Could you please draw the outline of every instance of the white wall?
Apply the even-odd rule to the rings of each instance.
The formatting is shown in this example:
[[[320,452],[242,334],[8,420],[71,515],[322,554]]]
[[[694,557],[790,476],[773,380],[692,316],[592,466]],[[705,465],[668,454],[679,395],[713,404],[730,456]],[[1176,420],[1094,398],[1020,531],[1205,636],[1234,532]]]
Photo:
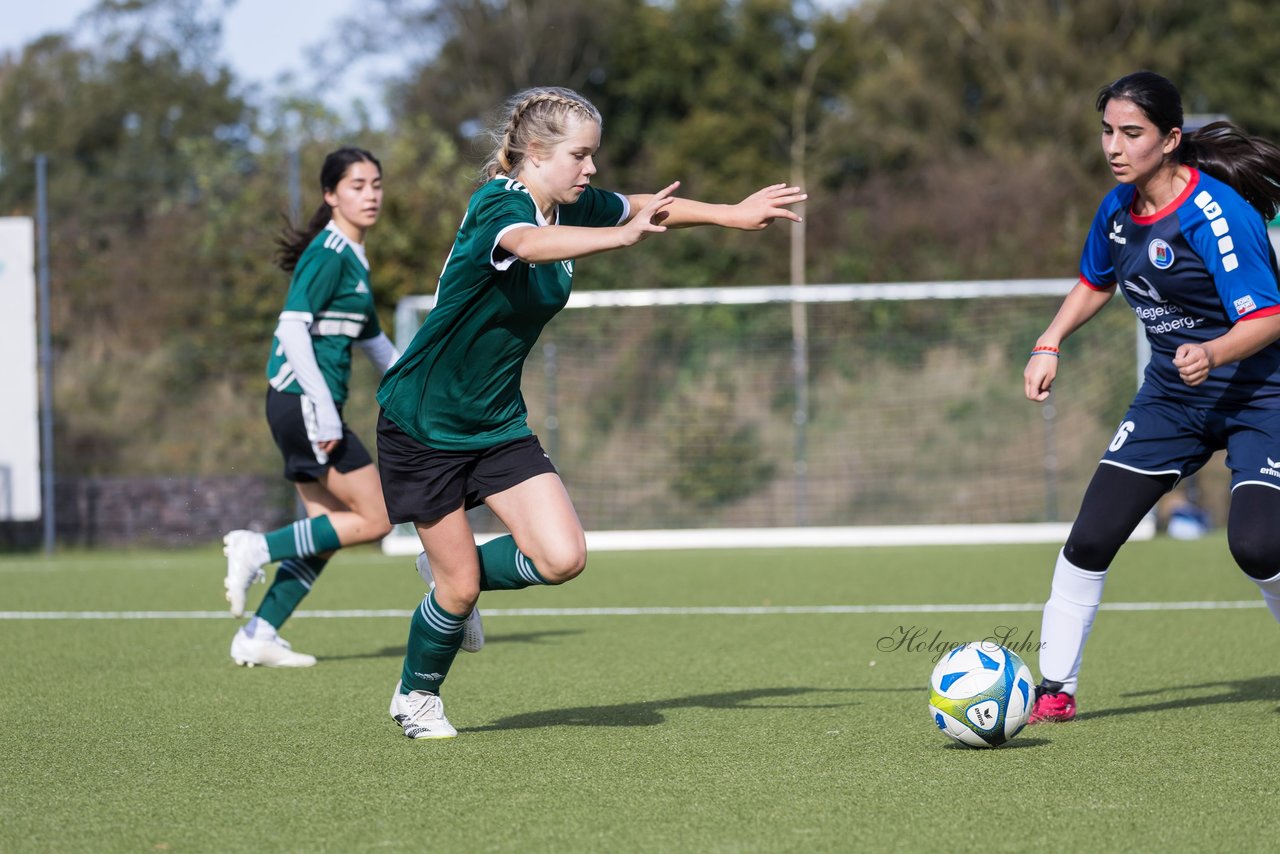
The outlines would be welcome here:
[[[41,517],[37,351],[36,285],[34,271],[34,230],[31,218],[0,218],[0,521],[34,521]]]

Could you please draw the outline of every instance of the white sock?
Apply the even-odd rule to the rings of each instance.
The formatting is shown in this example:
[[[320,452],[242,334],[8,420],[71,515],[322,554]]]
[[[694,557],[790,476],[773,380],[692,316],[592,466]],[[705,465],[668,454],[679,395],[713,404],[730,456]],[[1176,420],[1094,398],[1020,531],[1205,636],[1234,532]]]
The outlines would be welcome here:
[[[1252,579],[1259,587],[1266,604],[1278,621],[1280,621],[1280,574],[1268,579]]]
[[[1083,650],[1100,604],[1107,571],[1096,572],[1082,569],[1071,564],[1060,551],[1056,564],[1051,587],[1051,595],[1045,607],[1041,631],[1043,647],[1038,657],[1042,679],[1062,683],[1065,692],[1075,695]]]

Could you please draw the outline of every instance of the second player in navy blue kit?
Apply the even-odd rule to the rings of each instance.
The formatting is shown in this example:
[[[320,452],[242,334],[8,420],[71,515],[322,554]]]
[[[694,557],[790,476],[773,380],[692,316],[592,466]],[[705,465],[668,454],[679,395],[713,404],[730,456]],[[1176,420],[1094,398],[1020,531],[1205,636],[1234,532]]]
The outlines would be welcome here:
[[[1096,102],[1102,117],[1102,147],[1118,185],[1101,203],[1084,246],[1080,279],[1035,345],[1024,373],[1025,393],[1030,400],[1045,401],[1057,374],[1061,344],[1120,291],[1144,327],[1152,354],[1141,387],[1100,462],[1055,568],[1042,623],[1041,681],[1030,723],[1073,719],[1080,664],[1111,562],[1143,517],[1179,480],[1199,470],[1215,451],[1226,449],[1233,478],[1227,540],[1237,564],[1259,587],[1267,606],[1280,620],[1280,542],[1269,533],[1280,512],[1280,301],[1276,259],[1265,228],[1280,207],[1280,149],[1223,121],[1184,135],[1181,97],[1171,81],[1146,71],[1130,74],[1103,88]]]

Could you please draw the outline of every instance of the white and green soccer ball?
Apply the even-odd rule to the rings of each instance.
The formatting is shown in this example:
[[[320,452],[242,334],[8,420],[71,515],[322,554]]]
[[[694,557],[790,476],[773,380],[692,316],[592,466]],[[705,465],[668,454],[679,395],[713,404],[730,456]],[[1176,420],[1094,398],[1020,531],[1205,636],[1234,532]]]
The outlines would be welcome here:
[[[999,746],[1016,736],[1026,724],[1034,702],[1035,690],[1030,669],[1015,653],[992,641],[966,643],[944,655],[933,671],[930,681],[930,713],[937,727],[949,736],[970,747],[987,748]]]

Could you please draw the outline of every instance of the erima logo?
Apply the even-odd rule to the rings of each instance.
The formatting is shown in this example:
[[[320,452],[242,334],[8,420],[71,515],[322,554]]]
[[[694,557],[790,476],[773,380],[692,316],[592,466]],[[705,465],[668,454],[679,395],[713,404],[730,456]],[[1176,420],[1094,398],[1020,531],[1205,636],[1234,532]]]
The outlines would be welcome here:
[[[369,289],[366,283],[362,280],[358,282],[358,283],[355,289],[355,293],[369,293]]]
[[[1113,221],[1112,226],[1112,230],[1109,236],[1110,240],[1120,245],[1124,245],[1127,243],[1127,239],[1121,236],[1120,233],[1123,228],[1123,223],[1118,221]]]
[[[1143,276],[1138,276],[1141,286],[1130,281],[1126,280],[1124,284],[1125,288],[1138,295],[1146,297],[1156,302],[1164,303],[1165,300],[1152,283]]]
[[[574,259],[565,259],[560,262],[568,276],[572,277],[574,273]]]
[[[1261,468],[1260,470],[1260,474],[1268,476],[1280,478],[1280,461],[1273,460],[1268,455],[1267,460],[1267,467]]]
[[[434,673],[424,673],[415,671],[414,675],[422,679],[435,681],[436,680],[441,680],[445,677],[442,674],[433,672]]]
[[[967,710],[966,716],[972,725],[984,731],[989,731],[995,727],[998,721],[998,705],[995,700],[987,699]]]

